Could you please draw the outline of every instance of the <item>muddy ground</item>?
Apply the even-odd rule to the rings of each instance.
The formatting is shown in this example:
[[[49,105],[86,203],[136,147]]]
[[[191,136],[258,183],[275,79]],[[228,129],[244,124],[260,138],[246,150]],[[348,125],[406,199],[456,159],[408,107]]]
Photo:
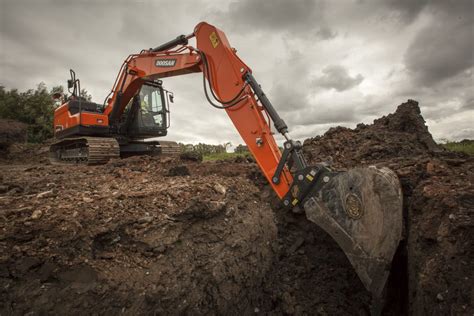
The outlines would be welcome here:
[[[112,161],[102,166],[51,166],[46,163],[43,149],[36,149],[36,154],[22,154],[20,146],[14,154],[2,157],[0,168],[0,315],[83,314],[168,314],[369,315],[370,297],[337,244],[325,233],[303,216],[282,209],[254,163],[243,160],[204,163],[163,158],[137,157]],[[411,101],[399,106],[396,113],[375,121],[374,125],[359,125],[356,129],[336,128],[319,137],[307,140],[304,147],[307,158],[312,162],[331,161],[334,168],[339,170],[358,165],[378,164],[388,166],[396,171],[403,185],[405,221],[405,238],[398,251],[387,290],[387,302],[383,314],[392,315],[406,314],[471,315],[473,310],[473,223],[474,193],[472,187],[474,161],[471,156],[446,151],[436,145],[425,126],[416,102]]]

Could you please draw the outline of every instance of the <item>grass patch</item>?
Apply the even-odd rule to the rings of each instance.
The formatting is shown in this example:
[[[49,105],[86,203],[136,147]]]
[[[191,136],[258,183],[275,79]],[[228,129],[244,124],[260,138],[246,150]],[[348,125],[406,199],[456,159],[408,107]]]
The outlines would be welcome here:
[[[459,152],[463,152],[472,155],[474,155],[474,140],[463,140],[459,142],[453,142],[447,141],[441,145],[451,151]]]
[[[245,157],[249,155],[249,153],[228,153],[224,152],[226,153],[220,153],[205,155],[203,157],[203,161],[207,161],[226,160],[231,160],[236,158],[237,157]]]

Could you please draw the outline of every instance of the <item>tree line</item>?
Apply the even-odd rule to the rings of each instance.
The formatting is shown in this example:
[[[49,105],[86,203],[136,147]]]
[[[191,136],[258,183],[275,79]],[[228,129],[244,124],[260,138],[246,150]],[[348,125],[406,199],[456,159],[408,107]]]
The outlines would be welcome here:
[[[16,89],[8,89],[0,85],[0,118],[15,120],[27,124],[27,142],[40,143],[54,136],[53,135],[53,124],[54,110],[58,105],[53,100],[52,95],[56,93],[60,93],[64,95],[64,99],[67,99],[67,94],[63,94],[65,90],[63,86],[56,86],[49,90],[44,83],[39,83],[36,88],[21,92]],[[91,96],[82,88],[81,94],[85,99],[90,100]]]
[[[204,156],[207,155],[218,154],[226,152],[228,147],[232,145],[229,141],[227,143],[215,145],[207,144],[203,143],[199,143],[195,145],[191,144],[187,144],[179,143],[182,152],[195,152],[200,154]],[[235,153],[243,153],[248,152],[247,146],[242,145],[238,145],[235,149]]]

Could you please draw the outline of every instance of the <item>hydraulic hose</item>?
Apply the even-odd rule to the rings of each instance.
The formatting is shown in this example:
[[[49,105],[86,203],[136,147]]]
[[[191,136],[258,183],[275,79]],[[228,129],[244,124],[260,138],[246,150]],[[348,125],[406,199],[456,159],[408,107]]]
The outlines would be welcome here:
[[[231,100],[225,101],[219,99],[215,94],[213,90],[211,77],[209,67],[208,61],[206,55],[202,52],[198,51],[202,59],[204,67],[203,76],[203,85],[204,91],[206,98],[211,105],[216,108],[221,109],[227,109],[235,106],[242,100],[241,97],[248,83],[245,83],[241,89]],[[209,95],[207,90],[206,79],[207,74],[207,80],[212,95],[214,99],[224,105],[219,105],[214,103],[211,99]]]

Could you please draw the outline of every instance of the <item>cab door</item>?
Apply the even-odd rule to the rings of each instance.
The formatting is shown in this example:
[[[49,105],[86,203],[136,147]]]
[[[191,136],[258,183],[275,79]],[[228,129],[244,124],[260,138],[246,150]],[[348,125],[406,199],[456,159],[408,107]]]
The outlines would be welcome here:
[[[147,82],[142,87],[139,93],[128,104],[124,113],[124,122],[125,122],[123,130],[126,130],[126,134],[131,137],[158,137],[167,135],[168,121],[167,109],[164,90],[161,85],[153,82]]]

